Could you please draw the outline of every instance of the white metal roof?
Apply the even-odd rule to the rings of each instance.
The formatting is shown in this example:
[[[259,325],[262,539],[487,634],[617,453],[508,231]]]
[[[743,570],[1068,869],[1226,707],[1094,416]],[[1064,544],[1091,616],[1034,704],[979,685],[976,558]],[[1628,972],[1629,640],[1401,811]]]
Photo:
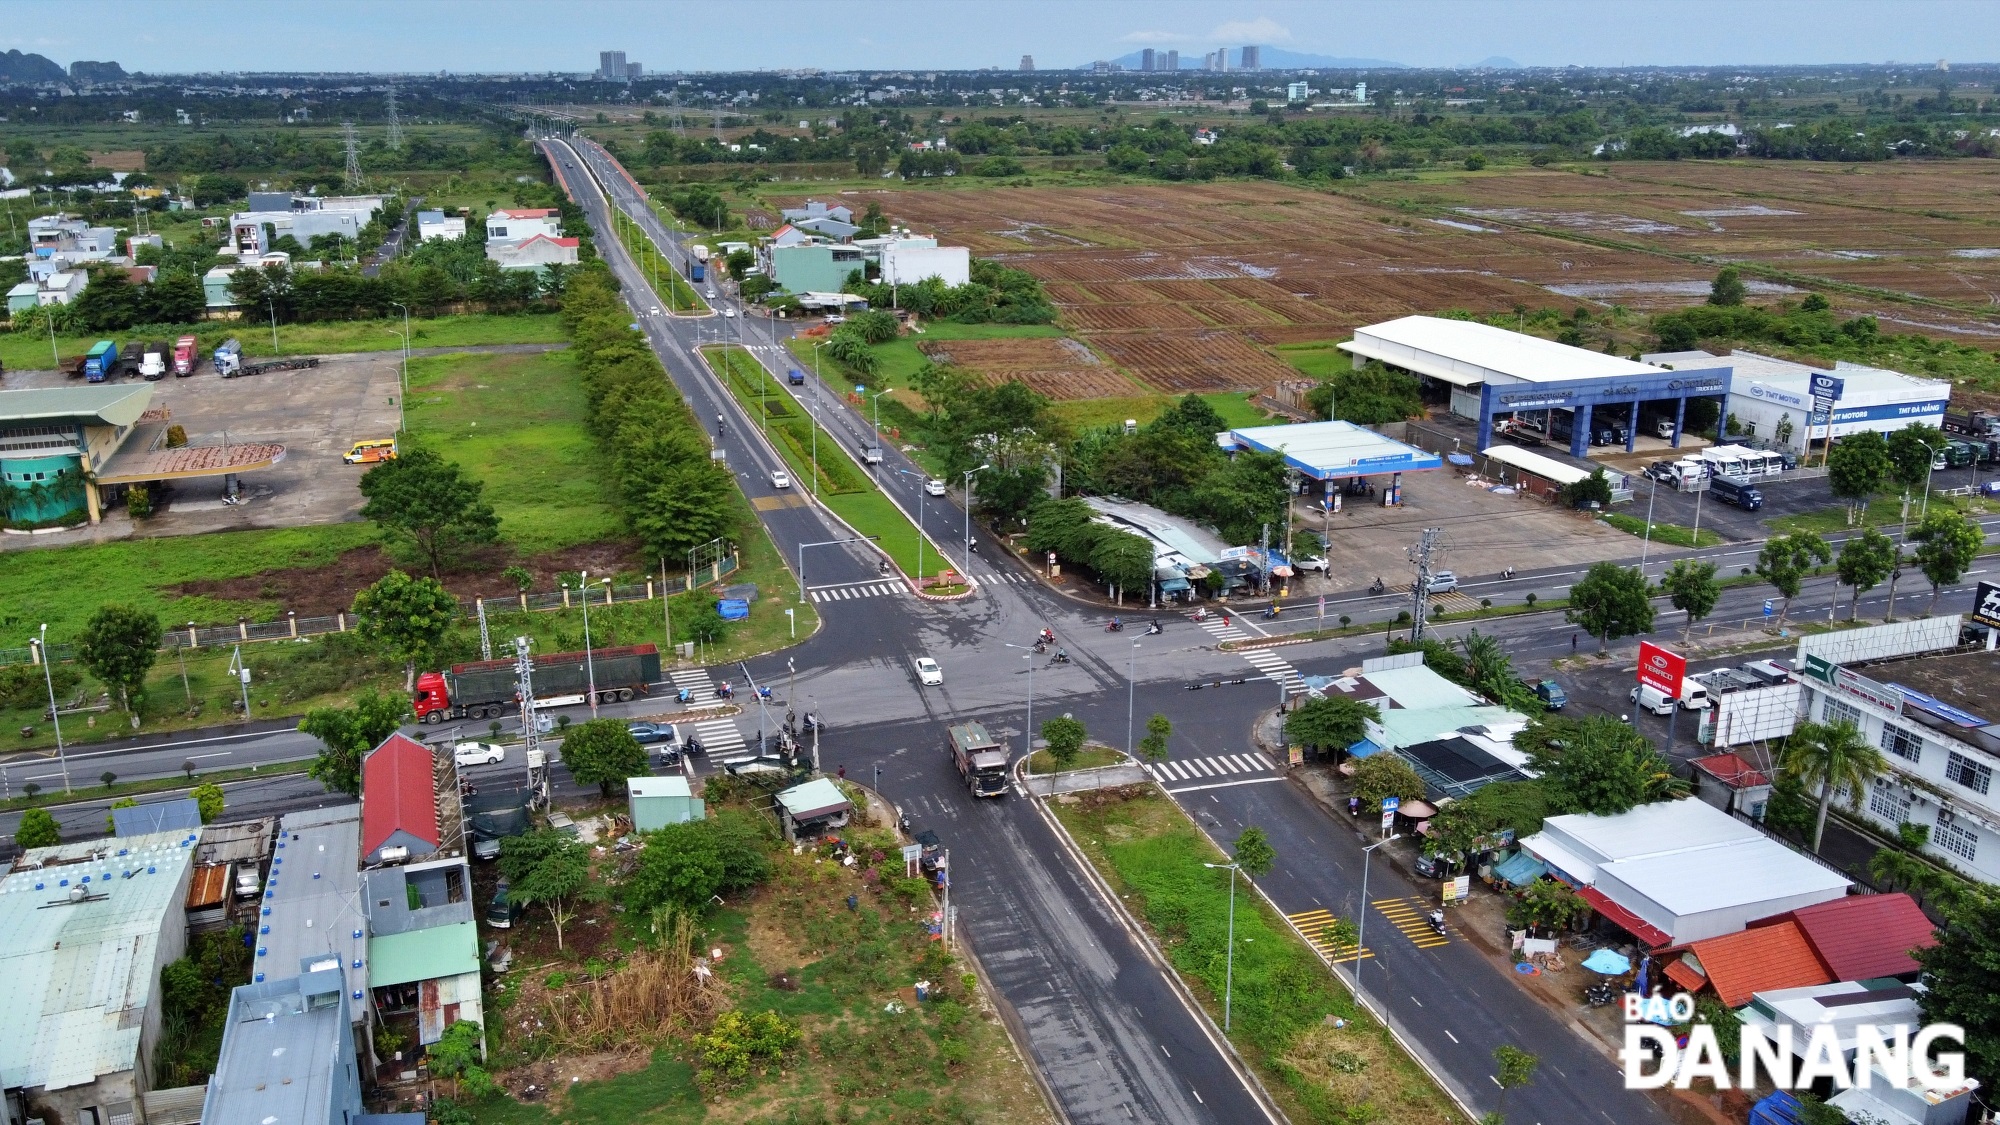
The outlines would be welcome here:
[[[1218,445],[1226,449],[1245,448],[1282,454],[1287,463],[1319,479],[1338,476],[1364,475],[1440,468],[1443,462],[1438,456],[1350,422],[1335,420],[1233,429],[1217,435]]]
[[[1601,863],[1681,852],[1763,838],[1758,830],[1696,799],[1648,803],[1616,815],[1567,814],[1546,818],[1543,831],[1562,838]]]
[[[648,776],[627,778],[628,790],[631,796],[637,798],[672,797],[691,797],[691,788],[686,777],[675,776]]]
[[[157,943],[166,926],[184,926],[183,899],[198,833],[183,830],[108,840],[78,842],[26,852],[0,883],[0,1010],[10,1015],[0,1022],[0,1088],[43,1086],[52,1090],[85,1085],[102,1076],[134,1069],[144,1011],[153,998]]]
[[[1464,387],[1485,383],[1510,384],[1598,378],[1625,378],[1662,373],[1660,368],[1476,322],[1425,316],[1410,316],[1357,329],[1353,340],[1339,345],[1344,350]]]
[[[1850,885],[1850,879],[1757,833],[1754,838],[1713,847],[1637,858],[1601,865],[1599,879],[1615,880],[1679,918],[1745,905],[1784,901],[1802,895],[1841,896]],[[1678,803],[1704,803],[1690,799]]]
[[[1496,443],[1482,452],[1488,458],[1554,482],[1560,485],[1569,485],[1588,478],[1592,473],[1577,467],[1514,445]]]

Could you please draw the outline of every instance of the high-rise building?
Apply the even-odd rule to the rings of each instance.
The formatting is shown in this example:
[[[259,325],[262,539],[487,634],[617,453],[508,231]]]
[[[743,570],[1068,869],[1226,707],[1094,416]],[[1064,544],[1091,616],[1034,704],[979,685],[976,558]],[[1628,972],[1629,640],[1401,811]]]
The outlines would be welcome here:
[[[1141,70],[1145,72],[1153,72],[1156,68],[1156,50],[1152,48],[1144,48],[1141,53]]]
[[[1105,75],[1111,73],[1111,63],[1106,60],[1097,60],[1092,63],[1092,71],[1094,75]]]
[[[642,78],[644,73],[643,68],[643,64],[639,62],[630,62],[626,64],[625,73],[626,80],[636,80]]]
[[[1260,52],[1260,46],[1251,45],[1241,48],[1241,69],[1254,71],[1261,69]]]
[[[1173,49],[1166,52],[1166,58],[1164,69],[1170,72],[1179,70],[1179,57],[1177,49]]]
[[[1022,72],[1031,72],[1035,70],[1035,66],[1033,56],[1025,53],[1021,58],[1018,69]]]
[[[598,77],[610,80],[624,80],[626,73],[626,63],[624,51],[601,51]]]
[[[1229,53],[1227,48],[1219,48],[1215,53],[1216,64],[1213,69],[1227,72],[1230,68],[1229,63]]]

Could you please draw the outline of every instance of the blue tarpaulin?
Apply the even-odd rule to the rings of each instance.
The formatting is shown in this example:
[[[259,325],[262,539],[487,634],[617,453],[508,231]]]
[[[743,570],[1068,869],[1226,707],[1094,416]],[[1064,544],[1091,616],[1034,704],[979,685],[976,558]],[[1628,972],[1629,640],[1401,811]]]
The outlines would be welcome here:
[[[1454,453],[1446,455],[1446,460],[1450,463],[1457,466],[1470,466],[1474,463],[1471,455],[1462,453]]]
[[[1583,963],[1583,967],[1597,973],[1608,976],[1619,976],[1631,971],[1631,963],[1629,959],[1613,950],[1606,948],[1600,948],[1592,953]]]
[[[743,620],[749,615],[749,609],[747,601],[740,599],[720,599],[717,604],[718,612],[721,617],[726,620]]]
[[[1382,747],[1365,738],[1347,747],[1351,756],[1358,759],[1368,757],[1381,751]]]
[[[1512,885],[1519,887],[1528,885],[1545,874],[1546,868],[1543,863],[1525,851],[1518,852],[1497,864],[1494,869],[1495,874]]]

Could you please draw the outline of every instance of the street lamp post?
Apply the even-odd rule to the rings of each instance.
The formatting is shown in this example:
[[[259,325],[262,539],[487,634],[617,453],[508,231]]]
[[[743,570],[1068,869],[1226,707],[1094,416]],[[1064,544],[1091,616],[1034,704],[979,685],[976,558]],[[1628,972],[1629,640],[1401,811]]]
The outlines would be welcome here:
[[[597,718],[598,706],[598,695],[595,689],[594,666],[590,628],[588,616],[589,588],[588,572],[580,572],[577,589],[581,592],[584,623],[587,684],[589,695],[589,704],[593,718]],[[609,592],[610,578],[604,578],[599,581],[607,588],[607,601],[609,601]]]
[[[886,387],[883,392],[878,392],[871,396],[873,403],[874,442],[879,454],[879,450],[881,435],[881,425],[879,415],[879,398],[890,392]],[[879,484],[879,469],[876,470],[876,478]]]
[[[1648,477],[1649,483],[1649,498],[1644,536],[1642,540],[1642,557],[1640,567],[1641,574],[1644,575],[1650,548],[1650,535],[1653,519],[1654,501],[1656,497],[1658,480]]]
[[[920,483],[915,487],[919,497],[919,516],[916,526],[917,566],[916,580],[919,590],[922,586],[924,531],[923,524],[925,520],[925,490],[921,482],[925,479],[922,475],[898,468],[893,470],[897,474],[917,478]]]
[[[400,308],[403,313],[403,339],[401,369],[399,379],[400,389],[398,402],[399,408],[399,433],[406,430],[406,421],[405,404],[409,389],[407,364],[410,357],[409,313],[408,306],[400,302],[389,302],[394,306]]]
[[[1134,752],[1134,711],[1136,654],[1141,644],[1135,640],[1128,655],[1128,686],[1127,743],[1126,752],[1129,756]]]
[[[70,776],[67,769],[66,754],[60,724],[59,713],[52,681],[52,659],[46,642],[47,624],[43,623],[40,627],[38,645],[39,653],[44,669],[50,704],[50,713],[56,736],[59,760],[66,794],[72,793]]]
[[[1361,978],[1362,965],[1366,958],[1361,951],[1365,950],[1365,926],[1369,901],[1367,889],[1369,869],[1373,851],[1399,838],[1402,833],[1393,833],[1376,843],[1364,847],[1364,874],[1361,886],[1360,906],[1358,912],[1359,921],[1357,926],[1355,972],[1355,986],[1357,995],[1365,999]]]
[[[1227,869],[1230,873],[1230,889],[1228,915],[1227,946],[1225,969],[1225,1012],[1224,1027],[1225,1035],[1230,1030],[1231,1016],[1231,1003],[1233,987],[1233,930],[1234,892],[1236,876],[1241,867],[1239,863],[1218,864],[1214,863],[1204,863],[1204,867],[1212,869]]]
[[[275,314],[275,302],[274,295],[267,295],[267,305],[270,311],[270,317],[273,341],[273,348],[274,354],[279,351],[279,347]]]
[[[830,341],[821,341],[812,346],[814,373],[813,398],[813,407],[809,412],[813,418],[811,456],[813,461],[814,477],[812,484],[813,495],[818,496],[817,443],[821,397],[820,392],[822,381],[819,360],[819,349]]]
[[[976,473],[992,468],[989,462],[976,468],[964,471],[965,537],[965,572],[969,578],[973,542],[970,530],[970,516],[972,508],[972,478]]]

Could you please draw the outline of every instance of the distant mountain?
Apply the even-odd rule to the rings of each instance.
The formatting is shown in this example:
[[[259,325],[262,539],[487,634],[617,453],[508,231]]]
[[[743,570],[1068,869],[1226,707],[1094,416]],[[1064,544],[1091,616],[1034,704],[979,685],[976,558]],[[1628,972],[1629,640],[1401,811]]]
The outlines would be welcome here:
[[[1296,52],[1265,46],[1260,48],[1261,70],[1335,69],[1346,70],[1408,69],[1405,64],[1380,59],[1337,57]],[[1180,65],[1181,71],[1201,71],[1204,51],[1198,49],[1181,51]],[[1112,60],[1128,71],[1139,70],[1143,57],[1141,52],[1133,52]],[[1232,72],[1241,65],[1241,47],[1231,47],[1229,56]],[[1165,49],[1156,49],[1156,58],[1163,67]]]
[[[119,81],[127,77],[121,66],[114,61],[76,61],[71,64],[68,76],[74,81],[82,83],[101,83]]]
[[[1469,69],[1517,70],[1522,69],[1520,64],[1511,58],[1496,55],[1488,57],[1473,64]]]
[[[0,51],[0,82],[40,83],[45,82],[61,82],[68,78],[64,68],[40,54],[23,53],[18,50]]]

